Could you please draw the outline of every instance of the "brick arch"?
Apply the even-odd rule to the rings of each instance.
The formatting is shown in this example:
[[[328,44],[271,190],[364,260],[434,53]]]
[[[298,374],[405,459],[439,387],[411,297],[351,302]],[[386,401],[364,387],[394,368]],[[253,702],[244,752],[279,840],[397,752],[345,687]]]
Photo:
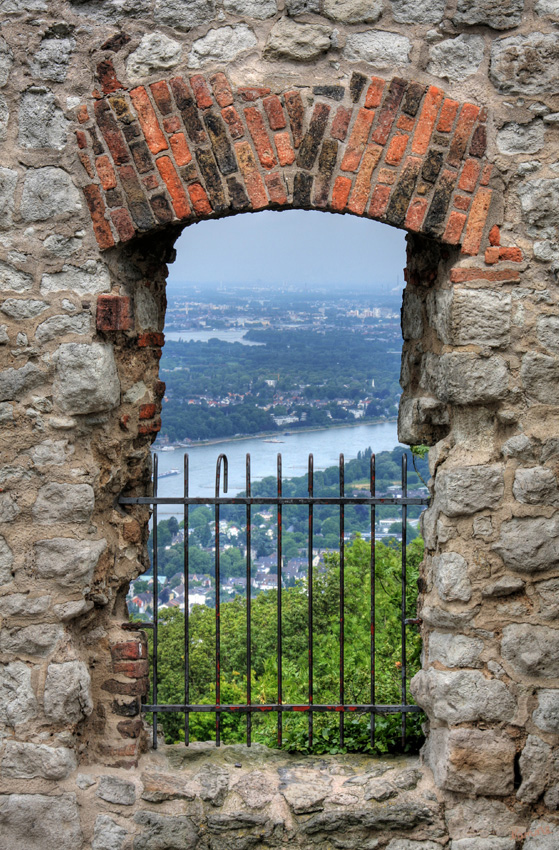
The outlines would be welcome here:
[[[170,224],[186,224],[214,216],[266,209],[300,208],[361,215],[462,247],[463,254],[478,254],[492,197],[490,164],[485,160],[487,110],[471,103],[460,103],[446,96],[441,89],[395,77],[390,81],[354,72],[348,86],[318,84],[302,93],[296,89],[274,94],[269,87],[243,87],[234,89],[223,72],[165,79],[129,90],[117,80],[109,61],[97,67],[102,92],[96,91],[93,108],[83,105],[77,113],[81,127],[77,132],[80,161],[90,181],[83,187],[98,244],[104,250]]]

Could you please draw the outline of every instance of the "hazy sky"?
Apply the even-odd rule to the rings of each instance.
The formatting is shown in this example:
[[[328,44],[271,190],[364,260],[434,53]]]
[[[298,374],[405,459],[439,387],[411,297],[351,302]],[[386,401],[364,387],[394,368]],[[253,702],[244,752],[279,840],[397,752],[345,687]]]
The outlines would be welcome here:
[[[169,291],[177,293],[181,284],[294,284],[306,288],[346,285],[380,288],[384,291],[403,284],[403,270],[405,263],[405,233],[395,228],[355,216],[291,210],[283,212],[266,211],[201,222],[186,228],[176,244],[177,260],[170,268]]]

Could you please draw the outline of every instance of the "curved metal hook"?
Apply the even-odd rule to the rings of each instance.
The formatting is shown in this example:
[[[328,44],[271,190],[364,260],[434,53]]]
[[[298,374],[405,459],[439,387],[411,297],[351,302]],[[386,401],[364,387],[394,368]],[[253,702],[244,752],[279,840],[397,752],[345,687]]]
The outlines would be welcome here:
[[[222,453],[217,457],[216,472],[215,497],[219,499],[221,468],[222,462],[224,471],[223,482],[223,492],[226,493],[228,489],[228,460],[226,455]]]

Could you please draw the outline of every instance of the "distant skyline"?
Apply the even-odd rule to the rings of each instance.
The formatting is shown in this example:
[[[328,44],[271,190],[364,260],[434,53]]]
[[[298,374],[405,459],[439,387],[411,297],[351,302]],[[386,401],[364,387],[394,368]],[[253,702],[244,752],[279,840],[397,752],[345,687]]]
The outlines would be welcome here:
[[[303,289],[350,287],[386,293],[397,286],[403,287],[403,270],[405,263],[405,232],[386,225],[354,216],[329,214],[312,211],[291,210],[283,212],[266,211],[201,222],[186,228],[176,243],[177,259],[170,267],[168,290],[170,294],[178,294],[184,285],[196,284],[210,288],[219,285],[234,287],[253,284],[276,285],[300,285]]]

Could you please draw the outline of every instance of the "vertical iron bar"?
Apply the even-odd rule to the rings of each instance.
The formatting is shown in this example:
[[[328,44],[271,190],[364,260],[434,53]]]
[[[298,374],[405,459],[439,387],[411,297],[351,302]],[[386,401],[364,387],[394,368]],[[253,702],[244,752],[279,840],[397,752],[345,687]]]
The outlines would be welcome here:
[[[282,505],[278,503],[277,512],[277,677],[278,705],[282,706],[283,696],[282,669],[282,536],[283,532],[282,513]],[[277,458],[277,496],[282,497],[282,458],[279,452]],[[277,720],[277,734],[278,748],[282,747],[283,718],[281,708],[279,709]]]
[[[340,589],[339,612],[340,627],[339,634],[339,702],[342,707],[345,701],[344,662],[345,622],[345,544],[344,540],[345,528],[345,513],[343,504],[340,504],[340,527],[339,532],[340,538]],[[339,460],[339,487],[340,497],[343,498],[345,494],[344,455],[340,453]],[[342,710],[339,717],[340,748],[344,747],[344,713]]]
[[[247,526],[246,539],[247,552],[246,557],[246,598],[247,620],[246,652],[247,656],[247,706],[251,705],[251,507],[248,503],[246,509],[246,522]],[[251,463],[250,454],[246,453],[246,496],[251,497]],[[247,746],[251,748],[252,720],[252,714],[249,710],[247,713]]]
[[[402,705],[407,705],[406,658],[406,626],[405,622],[406,616],[407,572],[406,550],[407,542],[407,505],[402,504],[402,542],[401,547],[402,583],[401,642],[402,659],[401,660],[401,701]],[[402,497],[407,498],[407,456],[404,452],[402,456]],[[402,749],[404,749],[406,744],[406,713],[403,711],[401,722]]]
[[[308,573],[308,688],[308,698],[309,706],[313,705],[313,692],[314,688],[313,675],[313,528],[314,522],[313,503],[311,502],[309,506]],[[308,491],[309,497],[313,497],[314,483],[313,479],[314,467],[314,462],[313,455],[309,453],[308,466]],[[308,725],[308,736],[309,748],[311,748],[313,743],[313,712],[309,710]]]
[[[153,660],[152,664],[153,668],[152,672],[153,678],[152,688],[153,694],[153,704],[157,706],[158,698],[158,661],[157,657],[158,649],[158,544],[157,521],[157,504],[154,504],[152,516],[153,522],[153,632]],[[158,492],[158,456],[154,452],[153,459],[153,495],[156,499]],[[153,712],[153,748],[157,750],[157,712]]]
[[[220,608],[220,531],[219,527],[220,517],[220,506],[216,502],[215,509],[215,574],[216,596],[216,611],[215,615],[216,631],[216,660],[215,664],[216,692],[216,706],[220,706],[221,686],[221,668],[220,657],[221,635]],[[224,467],[224,492],[227,492],[228,482],[228,465],[227,458],[224,454],[220,454],[217,459],[216,472],[215,493],[216,499],[219,498],[221,466],[222,462]],[[216,712],[216,747],[219,747],[221,743],[221,712]]]
[[[371,669],[371,686],[370,699],[371,705],[375,705],[376,665],[375,657],[376,645],[375,631],[376,621],[375,615],[376,603],[376,506],[371,504],[371,545],[370,568],[370,647]],[[370,490],[371,498],[375,498],[376,490],[376,469],[375,454],[372,454],[370,461]],[[370,721],[370,740],[372,748],[375,744],[375,730],[376,716],[372,711]]]
[[[185,685],[185,704],[188,705],[190,701],[189,686],[189,527],[189,507],[185,501],[184,508],[184,539],[183,543],[184,559],[185,612],[184,630],[185,652],[185,665],[184,669]],[[187,499],[189,495],[189,456],[185,453],[184,458],[184,498]],[[185,746],[189,746],[189,712],[185,711]]]

